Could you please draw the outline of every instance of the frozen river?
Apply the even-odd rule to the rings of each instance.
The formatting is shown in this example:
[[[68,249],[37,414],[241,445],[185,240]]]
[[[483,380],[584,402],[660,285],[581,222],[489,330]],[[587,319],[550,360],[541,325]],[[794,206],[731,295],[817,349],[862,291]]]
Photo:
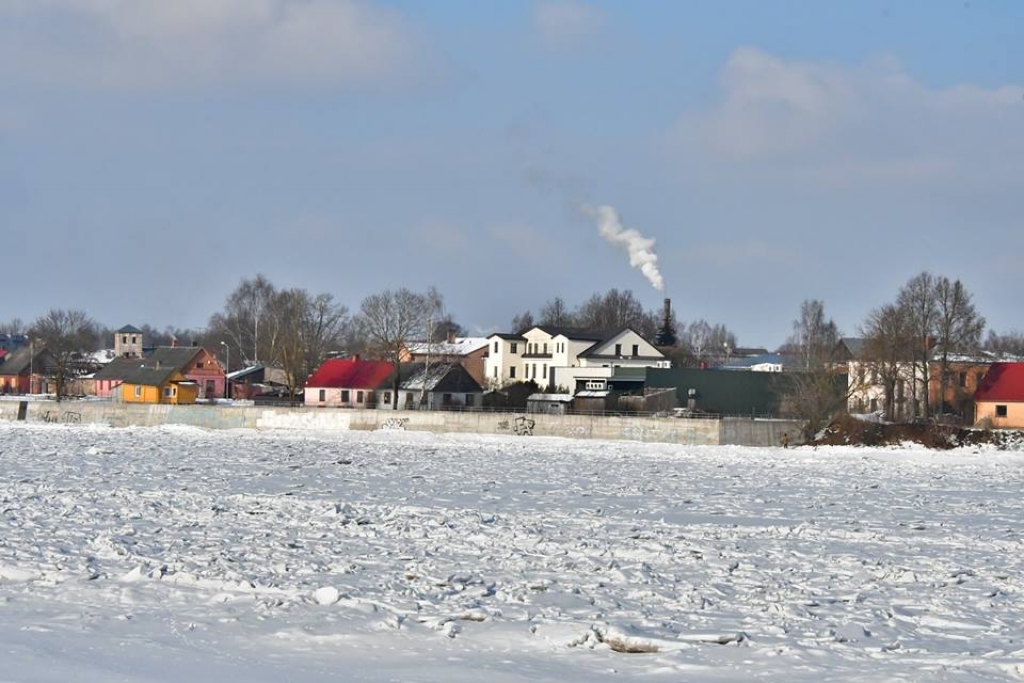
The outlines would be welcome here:
[[[695,680],[706,681],[1014,681],[1024,679],[1023,454],[983,450],[940,453],[915,449],[751,449],[507,437],[442,436],[401,432],[318,434],[203,431],[189,428],[120,429],[0,423],[0,681],[515,681]]]

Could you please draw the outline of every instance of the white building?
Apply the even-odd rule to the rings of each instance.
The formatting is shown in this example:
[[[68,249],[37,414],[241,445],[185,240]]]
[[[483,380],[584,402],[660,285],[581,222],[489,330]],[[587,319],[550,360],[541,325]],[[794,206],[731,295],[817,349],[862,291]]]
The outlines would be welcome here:
[[[536,326],[519,335],[495,334],[488,338],[489,349],[485,364],[485,375],[490,386],[497,387],[520,381],[535,381],[542,390],[559,390],[573,394],[580,379],[607,380],[617,367],[647,367],[668,368],[671,364],[660,351],[628,327],[608,335],[573,329],[547,326]]]

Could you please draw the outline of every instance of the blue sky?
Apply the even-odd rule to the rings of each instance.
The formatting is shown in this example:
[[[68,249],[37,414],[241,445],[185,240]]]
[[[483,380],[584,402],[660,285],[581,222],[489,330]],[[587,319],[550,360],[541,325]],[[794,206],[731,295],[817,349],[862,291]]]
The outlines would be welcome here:
[[[587,2],[579,0],[469,2],[301,0],[0,0],[0,268],[8,285],[0,317],[32,320],[50,307],[83,308],[105,325],[202,326],[241,278],[264,272],[275,284],[330,292],[355,310],[367,294],[396,286],[439,287],[454,318],[473,331],[504,330],[513,315],[561,295],[571,306],[613,287],[633,290],[650,309],[671,295],[679,319],[725,323],[745,345],[776,346],[784,341],[804,299],[821,298],[844,332],[853,335],[870,310],[893,299],[900,285],[922,270],[962,279],[995,330],[1024,329],[1018,294],[1024,287],[1020,201],[1024,187],[1024,4],[1013,2]],[[666,292],[656,291],[578,210],[582,204],[615,206],[626,224],[654,240]]]

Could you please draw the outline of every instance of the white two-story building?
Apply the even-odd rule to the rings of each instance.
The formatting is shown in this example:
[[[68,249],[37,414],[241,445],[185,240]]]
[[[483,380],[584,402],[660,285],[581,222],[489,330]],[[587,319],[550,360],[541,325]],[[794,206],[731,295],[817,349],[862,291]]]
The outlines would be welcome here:
[[[603,381],[610,377],[616,367],[670,367],[671,363],[655,347],[629,328],[606,334],[575,329],[546,326],[536,326],[519,335],[495,334],[488,338],[488,356],[485,360],[485,374],[488,382],[493,388],[520,381],[535,381],[542,391],[560,391],[574,394],[579,381]]]

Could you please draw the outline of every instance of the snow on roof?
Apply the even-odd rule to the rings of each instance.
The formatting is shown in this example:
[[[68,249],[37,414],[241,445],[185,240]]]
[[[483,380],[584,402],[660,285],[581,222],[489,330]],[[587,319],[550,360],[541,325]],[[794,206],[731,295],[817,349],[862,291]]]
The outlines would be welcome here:
[[[421,355],[452,356],[464,356],[486,347],[488,343],[488,339],[484,337],[456,337],[453,342],[441,341],[428,342],[422,341],[410,342],[407,347],[410,354]]]
[[[554,402],[567,403],[572,401],[574,397],[568,394],[554,394],[536,393],[529,396],[527,400],[539,402],[541,401]]]

